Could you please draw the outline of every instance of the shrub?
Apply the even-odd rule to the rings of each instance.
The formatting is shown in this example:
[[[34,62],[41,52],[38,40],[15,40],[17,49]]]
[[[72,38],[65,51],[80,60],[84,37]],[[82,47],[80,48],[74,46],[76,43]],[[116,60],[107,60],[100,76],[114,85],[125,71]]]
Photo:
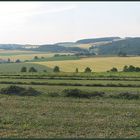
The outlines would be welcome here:
[[[65,89],[63,92],[65,97],[69,97],[82,98],[86,98],[97,97],[97,96],[101,97],[106,93],[102,92],[96,92],[96,91],[91,93],[89,92],[85,92],[78,89]]]
[[[1,89],[0,94],[14,95],[25,96],[35,96],[40,94],[40,92],[39,92],[34,89],[30,87],[29,88],[25,88],[17,86],[11,85],[11,86],[4,88]]]
[[[26,67],[22,67],[21,70],[21,72],[27,72],[27,68]]]
[[[34,59],[39,59],[38,56],[35,56]]]
[[[32,66],[29,70],[29,72],[37,72],[37,70],[33,67]]]
[[[128,100],[133,99],[140,99],[140,95],[138,93],[134,93],[124,92],[125,93],[120,93],[111,95],[109,96],[113,98],[126,99],[130,99]]]
[[[123,68],[124,73],[125,72],[128,72],[128,66],[126,64]]]
[[[78,68],[76,68],[75,72],[78,73]]]
[[[53,72],[60,72],[60,70],[58,66],[55,66],[53,70]]]
[[[58,97],[60,95],[56,92],[50,92],[49,91],[48,96],[53,97]]]
[[[14,62],[16,63],[20,63],[21,62],[20,59],[18,59]]]
[[[114,67],[109,71],[114,72],[118,72],[117,68]]]
[[[135,71],[135,67],[132,65],[131,64],[128,68],[128,71],[132,72]]]
[[[126,72],[140,72],[140,67],[135,67],[132,65],[131,64],[128,68],[128,66],[124,66],[123,71]]]
[[[91,73],[92,70],[88,67],[85,69],[85,73]]]
[[[139,94],[135,93],[131,93],[125,92],[126,93],[121,93],[120,92],[119,97],[126,99],[139,99],[140,95],[139,97]]]

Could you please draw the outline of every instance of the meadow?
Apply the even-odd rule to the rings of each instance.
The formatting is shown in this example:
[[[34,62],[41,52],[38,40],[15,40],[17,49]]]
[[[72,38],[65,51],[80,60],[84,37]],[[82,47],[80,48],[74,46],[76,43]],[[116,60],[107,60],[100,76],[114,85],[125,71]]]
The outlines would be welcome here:
[[[121,71],[124,65],[129,65],[140,66],[140,57],[98,57],[82,58],[75,56],[64,56],[54,57],[54,53],[43,53],[15,51],[8,52],[0,52],[0,58],[9,58],[14,60],[19,59],[23,61],[27,60],[31,62],[7,63],[0,64],[0,138],[94,138],[140,138],[140,72],[105,72],[113,67],[115,67]],[[20,90],[15,94],[16,90],[13,88],[12,94],[5,91],[11,86],[16,86],[19,88],[29,88],[29,92],[33,92],[33,95],[32,95],[28,95],[25,91],[25,95],[19,94]],[[22,67],[26,67],[28,71],[31,66],[38,70],[36,72],[20,72]],[[93,71],[92,73],[82,73],[86,67],[90,67]],[[57,64],[60,68],[61,72],[57,73],[53,72],[53,69]],[[75,68],[79,68],[79,72],[75,73]],[[32,59],[37,55],[40,59]],[[38,95],[34,95],[36,91],[40,94]]]
[[[18,73],[0,74],[0,93],[2,88],[5,88],[11,85],[15,85],[21,87],[31,87],[36,90],[40,92],[41,94],[37,96],[30,96],[8,95],[0,94],[0,138],[68,138],[127,138],[140,138],[140,99],[115,98],[109,95],[116,95],[120,93],[127,93],[132,94],[132,98],[135,93],[139,95],[140,93],[140,73],[126,72],[127,73],[121,72],[120,74],[112,73],[93,73],[89,74],[79,73],[40,73]],[[63,92],[67,89],[77,89],[82,91],[85,93],[89,92],[94,95],[97,92],[104,92],[103,96],[88,98],[65,97]],[[125,87],[120,87],[123,85],[129,85]],[[114,87],[110,84],[117,85]]]

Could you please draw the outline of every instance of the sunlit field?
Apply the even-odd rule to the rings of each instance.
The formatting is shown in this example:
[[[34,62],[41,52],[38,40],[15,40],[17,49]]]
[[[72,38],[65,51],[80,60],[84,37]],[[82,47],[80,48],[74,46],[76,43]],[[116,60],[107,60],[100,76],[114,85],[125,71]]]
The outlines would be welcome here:
[[[61,61],[39,62],[33,62],[36,63],[47,66],[51,68],[52,68],[57,65],[58,66],[59,66],[61,71],[68,72],[75,72],[75,69],[78,68],[80,72],[83,72],[86,67],[90,67],[93,71],[98,72],[103,72],[109,70],[113,67],[115,67],[119,70],[123,70],[121,69],[125,66],[123,65],[131,65],[138,66],[139,68],[140,64],[140,57],[102,57],[98,58],[94,57],[96,58],[83,58],[79,60],[73,60]]]
[[[11,61],[16,61],[14,60],[20,59],[21,61],[30,60],[34,59],[35,56],[38,56],[39,58],[43,57],[47,58],[49,57],[53,57],[55,53],[44,52],[32,51],[27,51],[13,50],[0,50],[0,58],[3,59],[7,60],[9,57]],[[57,53],[60,54],[72,54],[70,53]]]

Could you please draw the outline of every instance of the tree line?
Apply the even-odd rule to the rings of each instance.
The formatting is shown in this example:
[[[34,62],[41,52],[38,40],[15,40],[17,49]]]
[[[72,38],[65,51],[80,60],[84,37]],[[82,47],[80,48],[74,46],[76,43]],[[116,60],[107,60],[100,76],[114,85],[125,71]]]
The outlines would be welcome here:
[[[124,66],[122,71],[125,72],[140,72],[140,67],[136,67],[132,65],[128,66],[126,65]],[[21,72],[38,72],[38,70],[36,68],[32,67],[29,68],[29,70],[27,70],[27,67],[22,67],[21,70]],[[57,73],[61,71],[60,70],[59,66],[55,66],[53,69],[53,72]],[[89,67],[86,67],[84,70],[85,73],[91,73],[92,71],[93,70]],[[114,67],[109,70],[106,72],[118,72],[118,69]],[[75,70],[75,73],[78,73],[79,71],[79,70],[77,67]],[[47,70],[44,70],[44,72],[47,72]]]

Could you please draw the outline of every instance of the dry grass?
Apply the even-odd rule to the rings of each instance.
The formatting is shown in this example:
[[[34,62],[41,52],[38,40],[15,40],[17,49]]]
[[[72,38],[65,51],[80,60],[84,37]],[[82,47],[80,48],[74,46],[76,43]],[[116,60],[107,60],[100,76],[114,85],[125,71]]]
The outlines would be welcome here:
[[[57,61],[41,62],[33,62],[36,63],[47,66],[52,68],[57,65],[58,66],[60,67],[61,71],[70,72],[74,72],[76,68],[78,68],[80,72],[85,71],[83,70],[87,67],[90,67],[93,71],[97,72],[101,72],[106,71],[112,68],[113,67],[115,67],[119,69],[120,70],[122,70],[123,66],[126,65],[132,65],[140,67],[140,57],[102,57],[98,58],[85,58],[78,60],[73,60],[61,61]]]
[[[47,53],[41,52],[31,51],[27,51],[13,50],[0,50],[0,58],[2,59],[6,59],[10,58],[12,60],[10,61],[14,61],[18,59],[19,59],[23,61],[26,60],[30,60],[34,58],[34,56],[43,57],[50,57],[55,56],[53,55],[57,53],[49,53],[45,52]],[[69,53],[58,53],[61,54],[71,54]]]

